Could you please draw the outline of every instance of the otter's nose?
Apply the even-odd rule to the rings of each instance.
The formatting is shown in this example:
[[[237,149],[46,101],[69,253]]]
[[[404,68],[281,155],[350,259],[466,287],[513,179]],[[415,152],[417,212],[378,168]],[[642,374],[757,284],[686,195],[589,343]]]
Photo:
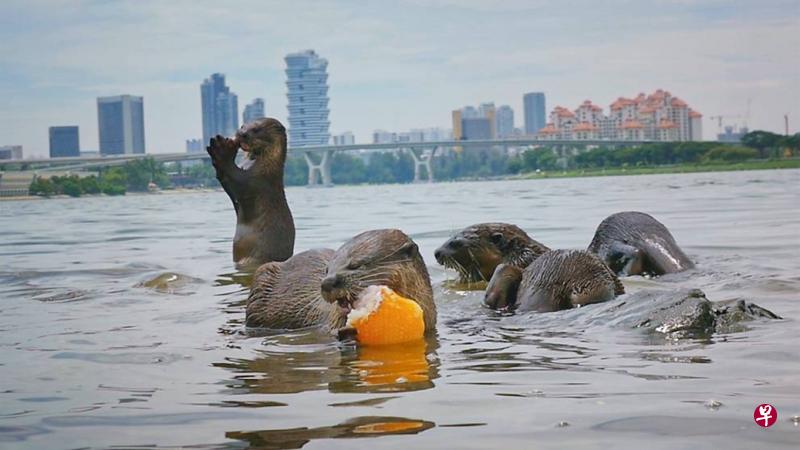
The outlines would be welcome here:
[[[342,287],[342,278],[338,274],[334,274],[326,277],[322,280],[321,287],[322,291],[329,292]]]
[[[437,261],[441,261],[442,257],[450,257],[454,255],[464,244],[462,240],[458,239],[451,239],[441,246],[435,250],[434,255]]]

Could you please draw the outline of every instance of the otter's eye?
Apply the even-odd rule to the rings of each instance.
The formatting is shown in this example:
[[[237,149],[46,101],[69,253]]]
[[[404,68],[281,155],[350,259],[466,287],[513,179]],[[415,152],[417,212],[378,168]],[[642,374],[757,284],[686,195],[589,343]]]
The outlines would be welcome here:
[[[355,261],[350,263],[346,266],[347,271],[348,270],[357,270],[363,268],[366,264],[366,262],[362,261]]]
[[[503,243],[504,239],[503,235],[500,233],[493,233],[491,236],[491,240],[494,244],[499,245]]]

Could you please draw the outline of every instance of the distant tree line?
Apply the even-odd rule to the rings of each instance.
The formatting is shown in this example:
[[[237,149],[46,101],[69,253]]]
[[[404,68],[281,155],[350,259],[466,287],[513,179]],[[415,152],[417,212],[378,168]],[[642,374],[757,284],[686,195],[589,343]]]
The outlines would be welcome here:
[[[435,179],[440,180],[498,177],[528,172],[570,169],[586,170],[610,168],[658,166],[664,165],[732,163],[758,159],[771,159],[800,156],[800,132],[790,137],[764,131],[753,131],[744,136],[740,144],[723,144],[716,142],[668,142],[621,148],[599,147],[588,150],[582,149],[576,153],[545,147],[528,149],[512,155],[500,149],[452,151],[436,156],[432,162]],[[163,165],[150,157],[103,170],[99,175],[82,178],[74,176],[44,178],[36,177],[31,185],[31,194],[47,196],[57,194],[76,196],[101,193],[112,195],[121,195],[128,191],[146,191],[151,181],[163,189],[173,185],[186,186],[219,187],[213,167],[207,162],[185,167],[175,164],[171,179]],[[333,154],[332,175],[334,184],[375,184],[412,182],[414,177],[414,163],[411,155],[404,152],[376,152],[364,155],[350,152],[338,152]],[[286,162],[284,182],[287,186],[307,185],[308,167],[304,157],[290,156]]]
[[[35,176],[29,188],[30,194],[39,196],[66,195],[77,197],[87,194],[123,195],[127,192],[140,192],[147,191],[151,181],[161,188],[170,188],[170,179],[163,164],[151,158],[145,158],[128,162],[121,166],[105,168],[99,174],[86,177],[80,177],[76,175],[44,177]]]

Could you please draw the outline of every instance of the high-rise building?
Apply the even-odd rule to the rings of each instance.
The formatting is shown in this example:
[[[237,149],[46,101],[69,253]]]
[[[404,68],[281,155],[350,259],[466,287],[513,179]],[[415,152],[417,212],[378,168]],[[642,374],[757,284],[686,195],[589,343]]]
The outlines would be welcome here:
[[[101,97],[97,98],[99,140],[100,154],[105,155],[128,154],[145,154],[145,142],[143,112],[143,97],[127,95],[120,95],[121,96]]]
[[[256,98],[249,104],[245,106],[243,113],[243,124],[245,125],[254,121],[265,117],[265,106],[263,98]]]
[[[18,160],[23,158],[23,147],[20,145],[4,145],[0,147],[0,160]]]
[[[489,120],[490,128],[490,138],[492,139],[496,138],[496,108],[493,102],[489,102],[480,104],[478,109],[479,117],[485,118]]]
[[[456,140],[494,139],[496,136],[496,129],[497,111],[493,102],[481,103],[478,108],[471,106],[466,106],[458,110],[452,111],[452,122],[453,128],[452,137]],[[484,130],[485,125],[488,129]]]
[[[509,105],[503,105],[496,109],[495,118],[495,124],[496,137],[500,139],[511,138],[514,134],[514,111]]]
[[[239,127],[238,118],[238,98],[225,83],[225,74],[215,73],[201,83],[201,102],[202,114],[203,142],[207,145],[212,137],[219,135],[230,137],[234,135]]]
[[[330,139],[329,128],[330,124],[329,119],[327,73],[327,60],[318,56],[312,49],[300,52],[289,54],[285,56],[288,94],[288,102],[289,142],[292,147],[296,147],[312,145],[327,145]]]
[[[79,130],[79,126],[54,126],[49,128],[49,154],[51,158],[58,157],[80,157]]]
[[[462,119],[462,140],[485,140],[492,139],[492,120],[484,117],[480,117],[478,118],[468,118]]]
[[[350,130],[345,132],[338,135],[334,135],[332,139],[333,141],[333,145],[339,146],[340,145],[355,145],[355,140],[354,135]]]
[[[523,98],[524,108],[525,134],[530,135],[535,135],[540,129],[544,128],[546,121],[546,110],[545,97],[544,93],[538,92],[526,93]]]
[[[187,153],[200,153],[204,151],[205,147],[203,141],[200,139],[187,139],[185,142],[185,148]]]
[[[397,142],[397,133],[391,132],[384,130],[374,130],[372,137],[372,143],[378,144],[381,143],[390,143]]]

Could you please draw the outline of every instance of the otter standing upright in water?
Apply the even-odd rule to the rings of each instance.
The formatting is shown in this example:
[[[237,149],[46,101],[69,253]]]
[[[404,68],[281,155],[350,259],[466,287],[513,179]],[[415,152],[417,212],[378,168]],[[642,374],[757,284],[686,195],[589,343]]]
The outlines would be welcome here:
[[[280,122],[271,118],[265,118],[242,126],[234,139],[218,136],[212,139],[207,149],[215,169],[217,178],[230,198],[236,211],[237,223],[233,244],[233,260],[241,266],[251,266],[271,261],[284,261],[293,255],[295,232],[293,219],[286,200],[283,181],[287,149],[286,130]],[[243,167],[236,166],[235,159],[240,146],[248,155]]]
[[[666,227],[656,219],[645,213],[631,211],[612,214],[601,222],[588,248],[590,252],[596,253],[614,272],[622,276],[643,274],[660,275],[677,272],[693,268],[694,264],[678,245]]]
[[[487,288],[483,303],[492,308],[524,311],[551,312],[609,300],[624,293],[624,287],[614,273],[594,254],[580,250],[552,250],[543,254],[523,270],[509,265],[498,266]]]
[[[302,252],[283,262],[275,262],[264,264],[257,270],[246,308],[246,325],[253,327],[280,328],[284,329],[322,326],[332,331],[344,327],[347,315],[361,292],[370,285],[385,285],[405,297],[416,301],[422,309],[426,333],[435,330],[436,320],[436,311],[430,279],[426,267],[416,244],[399,229],[369,230],[346,241],[337,251],[325,249]]]
[[[466,283],[490,280],[498,264],[507,264],[522,269],[526,267],[534,260],[549,249],[529,236],[521,229],[515,225],[503,223],[482,223],[467,227],[448,240],[441,246],[435,250],[435,259],[443,266],[454,269],[459,273],[461,283]]]

